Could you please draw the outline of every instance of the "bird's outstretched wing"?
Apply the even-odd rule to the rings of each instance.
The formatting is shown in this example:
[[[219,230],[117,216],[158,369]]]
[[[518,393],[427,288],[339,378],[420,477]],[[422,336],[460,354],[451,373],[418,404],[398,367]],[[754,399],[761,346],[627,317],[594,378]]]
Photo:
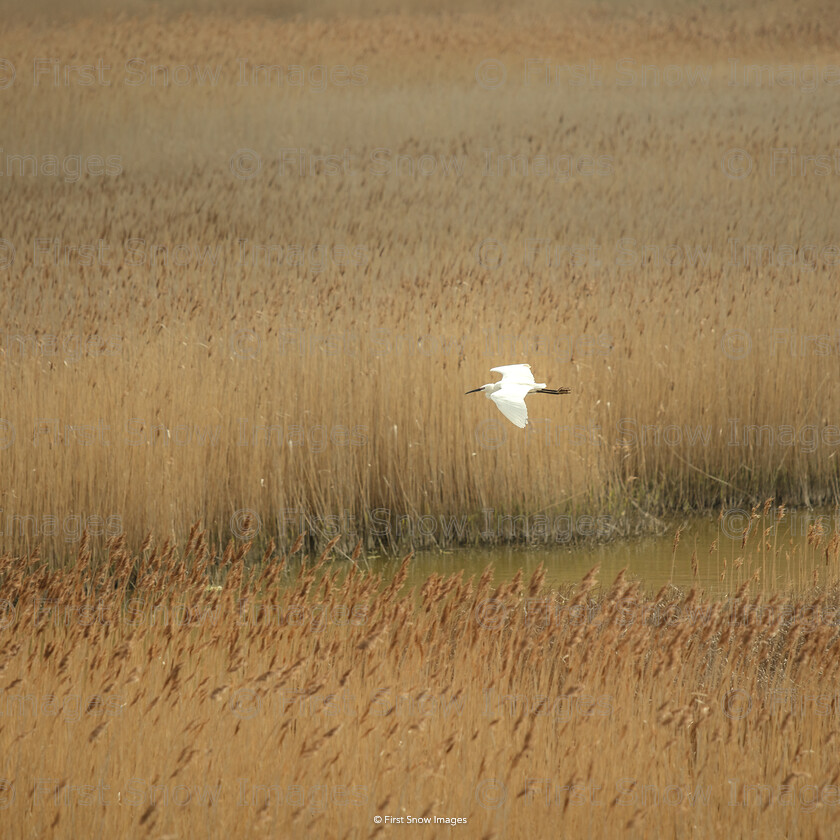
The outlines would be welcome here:
[[[529,364],[516,364],[496,367],[491,369],[491,372],[501,373],[503,382],[508,379],[517,384],[535,384],[535,380]]]
[[[491,398],[506,418],[520,428],[524,428],[528,423],[527,409],[524,399],[531,387],[527,384],[510,384],[491,394]]]

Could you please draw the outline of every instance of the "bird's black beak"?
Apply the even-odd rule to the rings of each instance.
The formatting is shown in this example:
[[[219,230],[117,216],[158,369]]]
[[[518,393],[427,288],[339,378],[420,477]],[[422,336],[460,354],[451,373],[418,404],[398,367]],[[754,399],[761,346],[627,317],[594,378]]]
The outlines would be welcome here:
[[[472,390],[464,393],[466,394],[464,395],[477,392],[485,390],[482,388],[484,387],[480,387]]]

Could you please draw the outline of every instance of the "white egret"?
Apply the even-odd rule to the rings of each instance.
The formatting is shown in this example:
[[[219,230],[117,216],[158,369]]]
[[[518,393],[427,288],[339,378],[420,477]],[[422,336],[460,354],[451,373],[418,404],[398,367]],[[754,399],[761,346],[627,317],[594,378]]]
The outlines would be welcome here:
[[[492,368],[491,372],[501,373],[501,380],[467,392],[467,394],[483,391],[486,397],[494,402],[507,419],[522,429],[528,424],[527,408],[524,401],[526,396],[532,393],[565,394],[571,393],[569,388],[551,389],[547,388],[545,383],[536,383],[529,364],[516,364]]]

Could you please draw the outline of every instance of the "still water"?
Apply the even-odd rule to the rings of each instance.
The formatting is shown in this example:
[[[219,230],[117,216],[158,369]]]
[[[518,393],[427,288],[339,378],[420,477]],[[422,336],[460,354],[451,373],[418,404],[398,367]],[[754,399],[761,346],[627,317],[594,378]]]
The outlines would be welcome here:
[[[751,521],[748,511],[731,510],[722,515],[678,519],[663,528],[660,535],[578,546],[516,547],[493,547],[417,552],[412,560],[407,586],[420,586],[430,574],[454,575],[463,569],[465,579],[473,575],[478,579],[488,565],[494,566],[494,584],[511,579],[521,567],[526,583],[541,562],[546,566],[546,585],[555,587],[578,582],[593,566],[600,565],[599,582],[607,587],[625,567],[629,579],[639,581],[645,591],[654,593],[668,583],[687,590],[694,584],[710,594],[728,592],[758,571],[766,589],[784,588],[787,583],[809,581],[814,566],[823,569],[826,544],[840,529],[840,508],[787,511],[780,521],[775,510]],[[389,577],[399,566],[400,560],[379,558],[370,560],[371,568]],[[815,526],[822,529],[822,544],[816,547],[808,538]],[[749,528],[746,545],[742,546],[744,529]],[[679,527],[681,536],[675,550],[675,534]],[[696,558],[696,575],[693,569],[692,556]]]

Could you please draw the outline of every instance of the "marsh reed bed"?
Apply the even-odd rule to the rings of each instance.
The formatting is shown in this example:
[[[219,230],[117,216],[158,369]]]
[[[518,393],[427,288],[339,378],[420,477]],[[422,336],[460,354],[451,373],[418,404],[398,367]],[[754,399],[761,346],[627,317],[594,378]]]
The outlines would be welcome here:
[[[617,518],[775,498],[788,504],[827,504],[838,500],[837,300],[834,165],[807,155],[832,155],[830,69],[840,56],[831,8],[807,18],[773,4],[731,26],[719,9],[698,20],[653,3],[650,13],[603,15],[572,5],[560,13],[381,16],[279,19],[158,13],[129,22],[103,15],[58,24],[9,18],[3,53],[17,71],[2,98],[16,118],[5,123],[0,185],[6,303],[0,357],[2,544],[22,554],[41,544],[71,557],[85,528],[98,545],[124,531],[136,549],[147,528],[183,540],[190,523],[202,519],[223,543],[249,515],[264,541],[356,531],[369,547],[479,542],[484,509],[514,515],[604,513]],[[528,361],[540,378],[573,389],[570,398],[531,400],[529,433],[517,434],[488,402],[462,393],[486,381],[492,365]],[[393,538],[400,517],[408,517],[407,538]]]
[[[5,290],[0,354],[0,812],[8,836],[221,837],[382,837],[412,816],[412,836],[828,837],[836,833],[840,780],[837,762],[838,535],[813,527],[803,548],[778,537],[779,506],[838,503],[837,283],[835,119],[839,12],[826,2],[745,4],[736,19],[714,2],[701,13],[655,0],[635,6],[532,3],[513,14],[470,1],[458,15],[426,0],[389,15],[363,0],[350,6],[209,2],[187,14],[177,0],[116,15],[97,0],[70,8],[39,0],[4,9],[0,75],[0,279]],[[574,519],[573,538],[632,531],[677,512],[735,507],[744,514],[744,533],[695,552],[690,590],[590,572],[577,585],[548,585],[544,568],[500,582],[493,574],[417,575],[409,552],[396,574],[379,575],[367,561],[370,551],[513,540],[556,542],[558,516]],[[571,396],[530,401],[531,427],[520,434],[485,400],[466,396],[498,364],[519,362]],[[714,593],[699,586],[715,570]]]
[[[838,546],[815,535],[812,553],[786,589],[765,592],[756,573],[716,597],[666,586],[655,595],[624,575],[602,582],[595,568],[578,584],[558,589],[545,587],[545,569],[498,584],[490,567],[481,577],[430,575],[420,587],[405,587],[411,555],[391,581],[360,568],[360,548],[349,561],[331,555],[305,556],[299,539],[287,556],[255,555],[251,542],[230,543],[224,552],[212,552],[206,531],[195,524],[185,545],[146,539],[140,552],[130,552],[124,536],[109,540],[107,557],[95,558],[85,537],[75,562],[60,569],[39,556],[4,556],[0,562],[3,595],[0,793],[7,833],[58,836],[310,836],[337,837],[383,836],[398,829],[429,838],[450,830],[477,837],[562,836],[800,836],[833,836],[840,799],[840,782],[832,745],[837,735]],[[743,544],[742,567],[760,567],[764,537],[755,529]],[[374,821],[383,817],[464,820],[400,827]]]

